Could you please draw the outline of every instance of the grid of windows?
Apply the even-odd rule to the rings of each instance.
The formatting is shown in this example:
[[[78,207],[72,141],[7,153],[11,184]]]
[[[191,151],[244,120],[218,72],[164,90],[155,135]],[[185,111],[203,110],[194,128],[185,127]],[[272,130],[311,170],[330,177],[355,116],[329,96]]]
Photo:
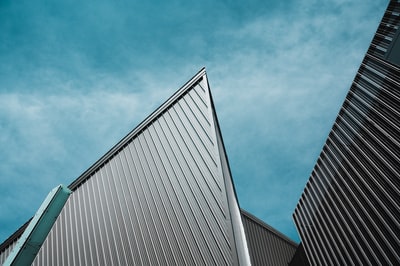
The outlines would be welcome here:
[[[400,1],[391,1],[386,11],[375,36],[357,74],[304,191],[294,214],[294,219],[302,240],[309,262],[314,265],[344,265],[355,264],[359,265],[378,264],[392,265],[400,263],[400,169],[400,68],[387,58],[388,49],[397,49],[391,44],[400,26]]]

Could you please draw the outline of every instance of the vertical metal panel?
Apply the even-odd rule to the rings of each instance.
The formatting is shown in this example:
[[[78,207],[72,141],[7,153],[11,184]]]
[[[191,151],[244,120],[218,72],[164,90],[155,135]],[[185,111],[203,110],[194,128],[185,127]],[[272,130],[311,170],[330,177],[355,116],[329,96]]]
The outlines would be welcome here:
[[[69,196],[72,192],[67,187],[60,185],[51,190],[24,231],[13,250],[4,263],[4,265],[27,265],[31,264],[46,238],[47,238],[49,232],[52,228],[56,219],[57,218]],[[50,237],[50,242],[54,239]]]
[[[242,219],[245,230],[252,265],[288,265],[296,251],[297,244],[292,241],[274,229],[252,215],[245,211],[241,210]]]
[[[0,252],[0,264],[2,265],[10,254],[15,246],[16,246],[18,239],[15,239],[11,244],[10,242],[9,246]]]
[[[222,162],[226,159],[204,69],[192,81],[146,120],[71,185],[74,191],[45,242],[34,264],[39,265],[192,265],[234,265],[239,263],[231,217],[232,208],[238,208],[236,198],[232,207],[228,203],[228,192],[235,198],[233,187],[226,188],[226,181],[232,182],[229,171],[223,170]]]
[[[19,238],[21,237],[25,230],[28,226],[33,217],[30,219],[24,224],[15,232],[8,238],[2,243],[0,245],[0,264],[3,264],[6,259],[12,250],[15,246]]]
[[[400,68],[384,58],[400,25],[400,1],[391,1],[368,51],[363,61],[332,129],[294,214],[294,219],[302,239],[306,254],[311,264],[315,265],[328,264],[391,265],[400,264],[400,169]]]

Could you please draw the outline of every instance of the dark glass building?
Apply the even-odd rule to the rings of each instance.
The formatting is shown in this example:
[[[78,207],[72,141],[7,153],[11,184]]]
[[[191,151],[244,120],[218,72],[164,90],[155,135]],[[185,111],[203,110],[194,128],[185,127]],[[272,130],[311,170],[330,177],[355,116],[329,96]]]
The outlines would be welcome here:
[[[294,213],[294,220],[301,238],[307,258],[312,265],[400,265],[400,36],[400,1],[390,1],[388,7],[352,84],[350,89],[311,175]]]

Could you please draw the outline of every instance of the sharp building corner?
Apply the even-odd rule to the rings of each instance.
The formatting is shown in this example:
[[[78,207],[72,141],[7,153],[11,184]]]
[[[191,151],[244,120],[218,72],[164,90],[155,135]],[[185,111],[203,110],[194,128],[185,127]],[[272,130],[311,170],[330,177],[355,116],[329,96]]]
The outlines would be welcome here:
[[[253,244],[260,238],[265,238],[266,243],[278,244],[285,256],[277,256],[270,260],[276,265],[287,265],[297,246],[275,230],[267,229],[266,225],[259,222],[250,223],[256,219],[240,209],[237,198],[209,86],[205,69],[203,68],[173,95],[85,172],[69,185],[72,192],[36,257],[32,265],[252,265],[256,265],[259,260],[251,248],[257,248],[264,252],[268,252],[268,246],[261,248]],[[1,264],[10,253],[21,234],[16,233],[0,246]],[[261,235],[249,234],[260,231]],[[18,231],[21,233],[26,229],[22,228]]]
[[[294,220],[301,238],[305,253],[311,265],[400,265],[400,85],[400,1],[390,1],[381,21],[328,137],[294,213]]]

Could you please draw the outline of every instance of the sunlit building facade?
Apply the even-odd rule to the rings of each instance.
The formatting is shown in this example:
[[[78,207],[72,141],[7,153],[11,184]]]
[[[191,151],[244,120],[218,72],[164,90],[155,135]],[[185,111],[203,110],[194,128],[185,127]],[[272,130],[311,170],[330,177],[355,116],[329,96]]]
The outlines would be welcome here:
[[[400,36],[400,1],[391,1],[363,60],[341,109],[311,175],[294,213],[294,220],[301,238],[307,258],[312,265],[400,265]]]

